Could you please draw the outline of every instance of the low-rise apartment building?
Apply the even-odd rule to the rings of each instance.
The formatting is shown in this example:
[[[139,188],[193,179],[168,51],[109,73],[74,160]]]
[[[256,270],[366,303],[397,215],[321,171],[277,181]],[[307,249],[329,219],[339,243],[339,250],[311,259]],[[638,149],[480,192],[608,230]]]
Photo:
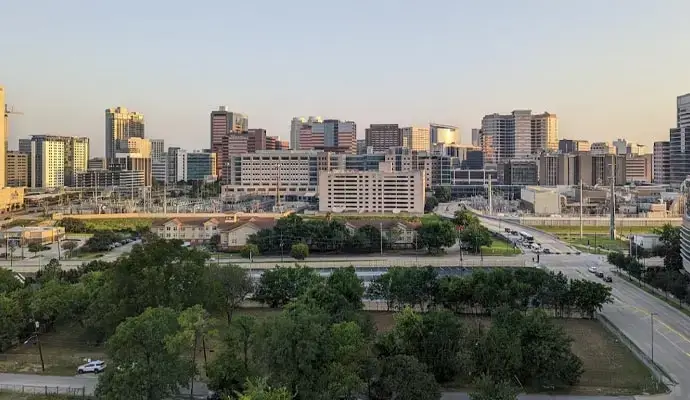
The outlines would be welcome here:
[[[345,170],[325,171],[320,171],[318,188],[319,198],[319,212],[342,212],[407,213],[420,214],[424,213],[425,187],[425,175],[423,171],[395,171],[391,162],[381,162],[378,171],[349,171]]]
[[[275,218],[252,218],[244,220],[239,220],[235,218],[172,218],[172,219],[156,221],[152,225],[151,232],[163,239],[172,240],[181,240],[192,245],[198,245],[208,243],[214,235],[218,235],[220,240],[219,248],[227,250],[237,250],[247,244],[249,237],[263,229],[275,227]]]

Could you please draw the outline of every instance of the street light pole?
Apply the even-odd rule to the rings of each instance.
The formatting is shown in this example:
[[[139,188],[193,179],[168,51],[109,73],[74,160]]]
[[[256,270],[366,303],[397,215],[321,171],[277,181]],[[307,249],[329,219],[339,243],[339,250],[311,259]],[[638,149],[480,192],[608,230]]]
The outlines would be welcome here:
[[[651,325],[651,359],[653,365],[654,363],[654,316],[658,314],[654,312],[650,313]]]

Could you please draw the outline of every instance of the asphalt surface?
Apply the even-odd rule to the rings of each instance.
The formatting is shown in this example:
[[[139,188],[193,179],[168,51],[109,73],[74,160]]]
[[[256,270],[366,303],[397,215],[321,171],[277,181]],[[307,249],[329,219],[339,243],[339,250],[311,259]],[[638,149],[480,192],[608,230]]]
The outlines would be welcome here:
[[[690,400],[690,343],[690,318],[680,311],[623,279],[614,276],[611,285],[614,302],[604,306],[601,314],[605,316],[639,348],[651,358],[652,352],[652,337],[654,345],[654,360],[677,384],[671,384],[672,393],[665,396],[654,396],[659,399]],[[596,266],[600,271],[610,274],[614,267],[607,263],[604,256],[583,253],[579,255],[549,255],[541,254],[539,266],[554,271],[561,271],[570,278],[587,279],[602,282],[587,270],[590,266]],[[568,245],[545,233],[519,225],[487,218],[480,217],[480,221],[490,229],[497,231],[506,227],[519,231],[524,231],[534,236],[535,240],[543,245],[559,252],[571,251]],[[654,321],[652,330],[652,314]]]

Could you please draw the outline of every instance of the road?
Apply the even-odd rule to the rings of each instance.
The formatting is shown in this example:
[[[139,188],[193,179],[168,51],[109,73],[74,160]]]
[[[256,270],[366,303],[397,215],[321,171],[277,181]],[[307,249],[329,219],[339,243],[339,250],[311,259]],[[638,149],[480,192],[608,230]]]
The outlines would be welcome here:
[[[653,355],[654,361],[678,383],[672,386],[672,392],[663,399],[684,400],[690,399],[690,382],[687,378],[690,373],[690,318],[675,308],[624,280],[615,278],[611,285],[614,302],[604,306],[601,314],[605,316],[648,356],[652,355],[652,337],[654,345]],[[595,266],[606,273],[611,273],[613,267],[605,261],[604,256],[587,254],[577,255],[540,255],[540,266],[553,271],[561,271],[569,277],[599,281],[595,276],[587,271],[588,267]],[[562,252],[568,249],[568,245],[545,233],[519,225],[480,216],[480,221],[490,229],[495,231],[506,227],[519,231],[525,231],[534,236],[536,241],[557,251]],[[652,330],[652,314],[654,321]]]
[[[86,395],[93,395],[97,382],[97,376],[93,375],[82,375],[70,377],[21,374],[10,374],[0,373],[0,387],[14,386],[16,391],[21,391],[21,386],[23,385],[29,388],[37,388],[38,392],[48,387],[49,392],[57,390],[58,386],[63,392],[70,388],[80,389],[83,388]],[[539,395],[521,395],[520,400],[633,400],[633,397],[580,396],[561,396]],[[444,392],[441,400],[469,400],[468,394],[459,392]],[[198,382],[195,385],[195,398],[204,398],[209,389],[202,383]],[[188,396],[189,391],[183,392],[181,394]]]

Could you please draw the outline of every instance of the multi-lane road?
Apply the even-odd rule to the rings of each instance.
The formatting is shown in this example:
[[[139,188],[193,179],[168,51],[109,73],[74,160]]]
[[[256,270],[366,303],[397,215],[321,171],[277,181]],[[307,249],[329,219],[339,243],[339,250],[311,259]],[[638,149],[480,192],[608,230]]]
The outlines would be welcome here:
[[[652,352],[652,339],[654,344],[653,354],[654,360],[676,383],[672,385],[672,392],[663,399],[684,400],[690,399],[690,343],[690,318],[682,312],[625,280],[615,278],[611,284],[614,303],[605,305],[601,313],[621,331],[640,349],[651,358]],[[542,254],[540,258],[540,266],[555,271],[561,271],[571,278],[598,280],[595,276],[587,271],[589,267],[595,266],[600,270],[608,273],[612,272],[613,267],[602,256],[583,253],[578,255],[572,254],[546,255]],[[570,247],[553,236],[537,230],[504,221],[491,217],[480,217],[480,221],[491,230],[498,231],[507,228],[528,233],[544,246],[561,253],[574,252]]]

